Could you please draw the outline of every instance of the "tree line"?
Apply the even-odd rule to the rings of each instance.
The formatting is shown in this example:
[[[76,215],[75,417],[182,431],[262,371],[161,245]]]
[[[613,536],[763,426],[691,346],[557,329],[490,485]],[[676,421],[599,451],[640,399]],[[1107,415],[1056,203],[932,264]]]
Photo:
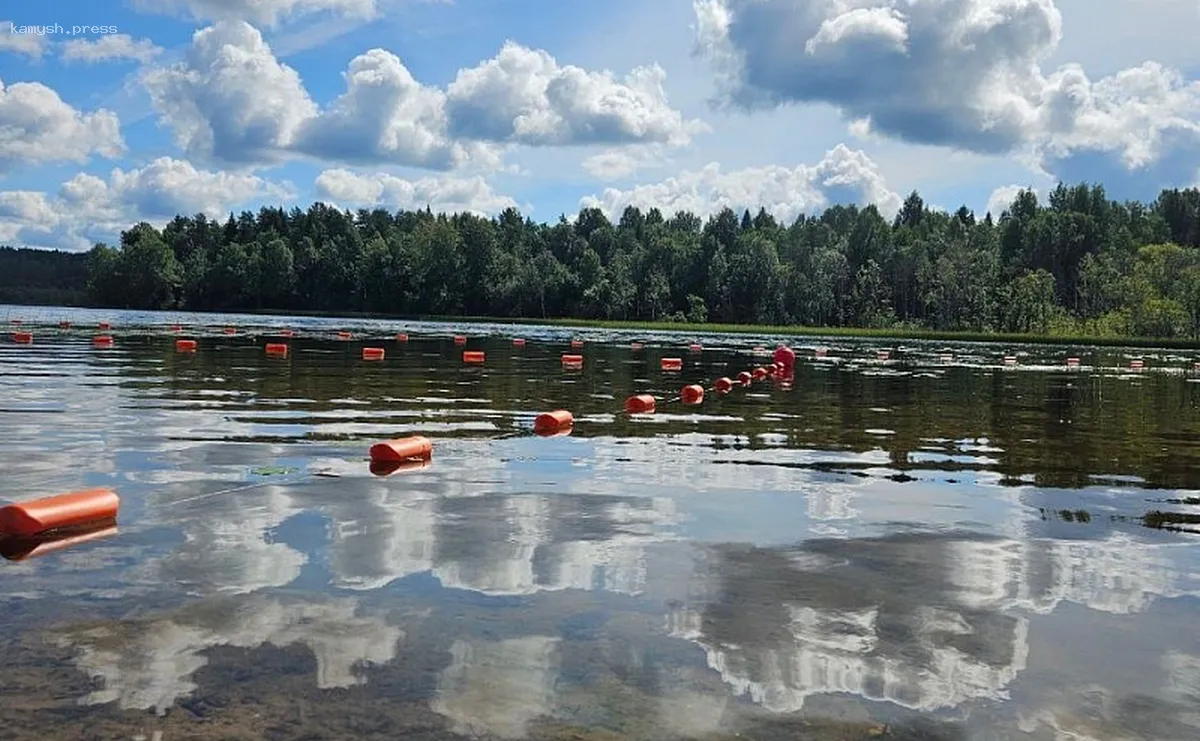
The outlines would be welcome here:
[[[626,208],[615,224],[598,209],[584,209],[574,218],[541,225],[509,208],[494,218],[429,211],[340,210],[318,202],[306,210],[270,208],[230,216],[224,223],[201,215],[176,217],[161,230],[141,222],[121,235],[119,247],[98,244],[86,255],[86,302],[97,307],[212,311],[267,310],[515,318],[560,318],[1017,332],[1099,336],[1200,338],[1200,189],[1164,190],[1153,203],[1111,201],[1101,185],[1058,185],[1042,204],[1034,192],[1022,191],[999,217],[978,218],[966,206],[952,213],[929,208],[914,191],[891,222],[873,206],[837,205],[785,225],[761,208],[756,214],[725,209],[704,220],[693,213]]]

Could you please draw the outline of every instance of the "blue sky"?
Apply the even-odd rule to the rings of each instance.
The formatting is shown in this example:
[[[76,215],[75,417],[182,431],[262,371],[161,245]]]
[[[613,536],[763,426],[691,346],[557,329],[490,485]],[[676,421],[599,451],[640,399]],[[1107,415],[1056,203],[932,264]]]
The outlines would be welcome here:
[[[176,212],[224,214],[266,204],[306,206],[317,199],[346,207],[431,208],[492,213],[511,205],[542,221],[594,204],[617,216],[627,204],[697,211],[765,206],[784,220],[840,202],[874,203],[889,213],[911,189],[939,208],[999,209],[1020,186],[1045,192],[1057,181],[1102,180],[1113,197],[1152,200],[1161,187],[1189,187],[1200,181],[1200,48],[1191,37],[1200,17],[1196,0],[620,0],[606,4],[521,0],[131,0],[100,3],[65,0],[44,8],[22,5],[0,13],[0,243],[80,250],[140,220],[162,223]],[[55,24],[64,31],[39,35],[21,27]]]

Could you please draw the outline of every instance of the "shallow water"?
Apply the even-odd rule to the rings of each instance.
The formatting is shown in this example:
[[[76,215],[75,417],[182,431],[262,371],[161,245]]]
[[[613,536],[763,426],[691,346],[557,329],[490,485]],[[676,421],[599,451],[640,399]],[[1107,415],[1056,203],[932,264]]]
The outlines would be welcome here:
[[[672,398],[684,382],[706,383],[760,363],[751,349],[776,338],[336,320],[0,308],[35,331],[32,346],[0,339],[0,500],[24,499],[94,486],[113,486],[123,498],[118,533],[38,557],[0,563],[0,739],[797,739],[1195,739],[1200,731],[1200,538],[1182,514],[1200,515],[1200,506],[1177,501],[1200,495],[1200,384],[1190,356],[1174,351],[803,340],[793,388],[764,381],[688,408],[668,401],[653,415],[624,416],[621,402],[633,392]],[[433,464],[383,477],[370,473],[365,453],[372,442],[411,433],[434,439]],[[527,434],[535,413],[571,409],[577,422],[569,436],[542,438]],[[283,325],[299,330],[287,359],[265,357],[262,345]],[[483,367],[464,366],[453,333],[488,353]],[[201,344],[195,356],[174,353],[175,321]],[[114,347],[93,348],[90,340],[99,319],[113,321]],[[586,356],[581,372],[561,368],[564,351]],[[386,347],[383,363],[362,362],[362,346]],[[681,374],[657,369],[664,355],[685,359]]]

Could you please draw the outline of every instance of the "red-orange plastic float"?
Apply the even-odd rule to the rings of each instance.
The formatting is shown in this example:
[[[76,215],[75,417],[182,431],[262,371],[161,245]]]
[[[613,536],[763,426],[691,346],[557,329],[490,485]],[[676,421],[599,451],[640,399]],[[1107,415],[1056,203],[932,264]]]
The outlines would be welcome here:
[[[394,339],[398,342],[408,342],[409,338],[408,333],[397,333]]]
[[[182,325],[176,324],[172,326],[172,331],[175,333],[179,333],[183,331]]]
[[[177,352],[189,353],[197,351],[197,344],[196,340],[190,339],[180,339],[175,341],[175,347]]]
[[[14,503],[0,508],[0,535],[25,537],[86,527],[97,523],[115,520],[119,509],[119,498],[113,490],[105,488],[95,488],[24,502]]]
[[[238,333],[236,327],[229,326],[231,327],[225,327],[223,331],[225,335],[234,335]]]
[[[431,460],[427,459],[413,459],[415,460],[399,461],[372,460],[369,465],[369,470],[373,475],[383,477],[391,475],[395,473],[422,469],[431,465]]]
[[[646,394],[631,396],[626,400],[624,408],[627,413],[652,413],[655,411],[656,401],[654,396]]]
[[[583,364],[583,356],[575,354],[563,354],[561,357],[562,364],[565,368],[576,369],[582,368]]]
[[[265,347],[265,353],[272,356],[287,357],[289,350],[289,346],[285,343],[268,343]]]
[[[752,372],[752,376],[753,380],[760,381],[767,377],[767,372],[765,368],[761,367],[755,367]]]
[[[400,438],[374,444],[369,449],[370,460],[377,462],[400,462],[417,459],[426,460],[432,457],[432,442],[424,436],[412,436],[404,438]]]
[[[574,419],[572,413],[566,410],[554,410],[554,411],[538,414],[534,420],[534,432],[539,435],[546,436],[551,436],[568,432],[573,426]]]
[[[31,332],[20,331],[12,333],[12,341],[19,344],[31,344],[33,341],[33,335]]]
[[[114,343],[113,337],[108,335],[98,335],[93,338],[92,342],[93,346],[103,348],[112,347]]]
[[[689,351],[692,353],[702,353],[702,346],[697,343],[692,343],[689,347]]]
[[[468,339],[464,336],[455,335],[453,340],[456,345],[465,345]]]
[[[98,329],[101,331],[106,331],[111,330],[111,326],[110,322],[106,321],[102,321],[98,323]]]
[[[0,537],[0,556],[10,561],[21,561],[45,555],[73,546],[111,536],[117,534],[118,530],[114,523],[99,523],[96,527],[80,532],[73,532],[69,534],[27,537]]]
[[[727,377],[720,377],[714,383],[714,387],[717,392],[724,394],[729,393],[732,389],[734,384],[733,380]]]
[[[682,370],[683,362],[681,358],[662,358],[660,362],[661,371],[678,371]]]
[[[795,366],[795,352],[790,348],[784,345],[779,345],[773,353],[773,361],[780,366],[785,371],[790,371]]]
[[[337,334],[337,340],[347,341],[353,339],[353,333],[346,331],[339,331]]]
[[[290,338],[294,337],[295,332],[291,329],[282,329],[279,333],[280,336],[286,338]]]
[[[522,338],[515,338],[511,341],[514,347],[524,347],[526,344],[526,340]]]
[[[377,347],[364,347],[362,350],[362,359],[365,361],[382,361],[385,357],[385,349]]]
[[[687,385],[682,388],[680,398],[684,404],[698,404],[703,401],[704,393],[703,387],[699,385]]]
[[[467,364],[483,364],[485,361],[485,351],[463,351],[463,362]]]
[[[752,381],[753,377],[751,372],[747,371],[743,371],[738,373],[737,378],[741,385],[746,386],[750,385]]]

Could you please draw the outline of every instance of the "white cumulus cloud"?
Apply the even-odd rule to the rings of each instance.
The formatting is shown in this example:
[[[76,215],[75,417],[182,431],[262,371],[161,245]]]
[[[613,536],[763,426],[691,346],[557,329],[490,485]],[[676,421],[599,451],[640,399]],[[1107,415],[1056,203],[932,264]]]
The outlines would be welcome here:
[[[119,129],[118,117],[110,111],[102,109],[89,113],[84,113],[67,104],[54,89],[37,82],[19,82],[6,86],[0,79],[0,176],[19,165],[54,162],[84,162],[95,153],[110,158],[122,156],[125,148]]]
[[[141,11],[172,15],[180,15],[203,21],[242,20],[265,26],[275,26],[285,21],[312,14],[323,13],[355,17],[372,17],[377,14],[377,0],[135,0],[134,5]]]
[[[145,63],[150,61],[163,51],[149,39],[136,39],[126,34],[109,34],[101,36],[94,40],[82,39],[72,39],[63,44],[61,54],[62,60],[94,63],[111,61],[132,60]]]
[[[839,144],[827,152],[819,163],[791,168],[773,165],[723,172],[719,164],[713,163],[697,171],[688,171],[658,183],[638,185],[628,190],[608,188],[599,196],[589,196],[581,200],[580,207],[598,207],[611,217],[617,217],[625,207],[631,205],[644,209],[657,207],[665,214],[686,210],[701,215],[708,215],[727,207],[738,211],[762,207],[779,219],[790,221],[802,213],[813,213],[836,203],[874,204],[887,216],[895,215],[901,204],[901,197],[889,189],[875,165],[866,154]]]
[[[365,208],[382,207],[390,210],[431,208],[435,212],[459,213],[468,212],[484,215],[491,215],[510,207],[517,208],[517,203],[511,198],[495,193],[483,176],[464,177],[442,176],[408,180],[385,173],[360,174],[339,168],[324,171],[317,177],[315,184],[318,197],[345,207]]]
[[[15,33],[16,25],[12,20],[0,21],[0,54],[5,53],[21,54],[36,59],[42,58],[47,46],[47,39],[45,35],[29,33]]]
[[[162,156],[144,167],[125,170],[114,168],[107,179],[82,172],[62,185],[57,194],[29,190],[0,191],[0,243],[79,250],[88,248],[96,241],[115,241],[120,232],[140,221],[162,224],[180,213],[189,214],[203,212],[214,218],[227,214],[230,209],[256,199],[290,200],[293,196],[289,187],[269,182],[257,176],[198,169],[188,162]]]

